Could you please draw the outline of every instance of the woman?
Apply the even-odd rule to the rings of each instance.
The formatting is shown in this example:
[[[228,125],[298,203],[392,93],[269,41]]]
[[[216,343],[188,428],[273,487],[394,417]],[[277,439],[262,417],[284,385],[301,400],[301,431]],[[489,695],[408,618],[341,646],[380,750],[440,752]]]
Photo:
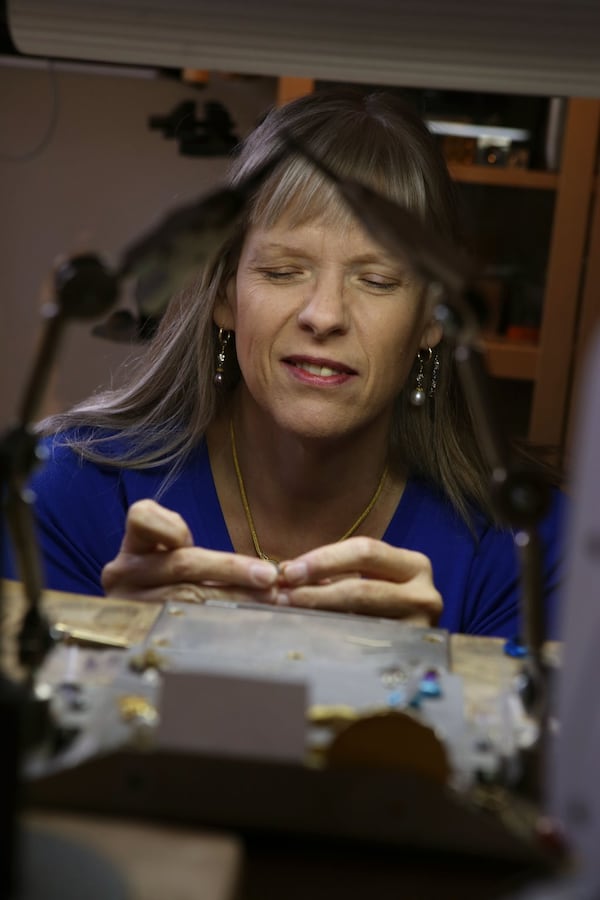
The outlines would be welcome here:
[[[286,156],[255,195],[239,228],[194,285],[172,301],[156,336],[125,387],[102,394],[49,422],[51,458],[33,480],[48,587],[140,599],[201,599],[216,592],[269,603],[397,617],[421,617],[454,631],[512,636],[518,631],[519,586],[512,534],[495,526],[488,490],[488,472],[438,324],[433,320],[423,286],[407,266],[375,243],[353,217],[333,185],[300,154]],[[443,159],[424,124],[396,96],[338,91],[313,94],[271,112],[244,143],[229,175],[235,184],[268,158],[289,132],[338,175],[360,181],[405,206],[445,240],[457,243],[454,195]],[[556,507],[543,523],[548,597],[555,589],[558,548]]]

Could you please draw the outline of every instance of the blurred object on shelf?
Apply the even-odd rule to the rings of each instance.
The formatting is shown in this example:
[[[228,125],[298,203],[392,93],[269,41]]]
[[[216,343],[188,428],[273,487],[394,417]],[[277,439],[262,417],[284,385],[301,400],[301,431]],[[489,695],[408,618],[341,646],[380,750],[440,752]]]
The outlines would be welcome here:
[[[181,72],[182,81],[189,84],[200,85],[202,86],[207,84],[210,80],[210,73],[208,70],[204,70],[192,68],[184,68]]]
[[[529,273],[521,271],[511,284],[507,301],[506,318],[504,333],[506,337],[515,340],[538,342],[542,316],[543,294],[543,283],[533,277]]]
[[[460,137],[452,135],[445,135],[440,137],[441,149],[448,164],[469,165],[473,165],[476,163],[477,151],[477,146],[475,138]]]
[[[428,119],[427,123],[430,130],[441,138],[442,148],[448,162],[468,164],[527,167],[530,159],[529,144],[531,133],[528,129],[514,128],[440,119]]]
[[[506,330],[505,334],[507,338],[512,341],[520,342],[537,343],[539,339],[539,333],[540,331],[539,326],[528,325],[509,325]]]
[[[482,298],[486,313],[484,335],[497,335],[501,333],[506,302],[507,288],[506,281],[500,268],[488,266],[481,274],[474,285]]]
[[[538,341],[542,314],[543,288],[541,275],[537,274],[534,267],[530,269],[514,263],[502,265],[489,265],[484,268],[477,281],[476,286],[483,300],[487,314],[486,319],[485,336],[501,336],[511,341],[534,343]]]

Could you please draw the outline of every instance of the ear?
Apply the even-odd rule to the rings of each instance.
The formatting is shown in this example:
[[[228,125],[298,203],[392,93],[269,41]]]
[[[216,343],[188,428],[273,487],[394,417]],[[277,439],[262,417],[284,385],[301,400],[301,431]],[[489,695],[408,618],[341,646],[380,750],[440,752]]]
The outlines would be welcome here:
[[[233,274],[223,288],[219,291],[213,311],[213,320],[216,326],[229,330],[235,330],[236,324],[236,311],[237,303],[236,278]]]
[[[443,336],[443,332],[441,324],[432,318],[425,326],[421,335],[420,346],[421,349],[432,348],[439,344]]]

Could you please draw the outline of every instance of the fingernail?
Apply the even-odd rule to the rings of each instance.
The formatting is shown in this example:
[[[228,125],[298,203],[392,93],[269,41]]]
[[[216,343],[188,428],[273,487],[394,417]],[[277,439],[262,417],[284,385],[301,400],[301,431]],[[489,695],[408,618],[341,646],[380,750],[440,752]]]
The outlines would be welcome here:
[[[271,585],[276,581],[278,573],[274,566],[269,563],[254,563],[250,569],[250,573],[253,583],[261,587],[266,587]]]
[[[308,577],[308,569],[306,563],[298,561],[294,561],[284,565],[282,569],[282,574],[285,581],[291,584],[301,584],[306,582]]]
[[[276,605],[287,606],[290,604],[289,595],[284,592],[278,592],[276,599]]]

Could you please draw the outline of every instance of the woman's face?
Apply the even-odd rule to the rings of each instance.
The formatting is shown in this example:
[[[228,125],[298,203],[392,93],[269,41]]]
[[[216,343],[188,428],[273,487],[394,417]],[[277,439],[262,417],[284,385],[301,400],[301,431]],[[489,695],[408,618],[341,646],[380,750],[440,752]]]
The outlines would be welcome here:
[[[237,270],[215,312],[216,325],[235,330],[237,355],[244,382],[255,403],[281,427],[308,438],[339,438],[375,422],[389,421],[394,400],[405,382],[419,348],[438,343],[441,329],[427,318],[418,287],[409,272],[370,239],[358,224],[336,229],[320,220],[294,227],[285,218],[270,228],[253,227],[246,235]]]

